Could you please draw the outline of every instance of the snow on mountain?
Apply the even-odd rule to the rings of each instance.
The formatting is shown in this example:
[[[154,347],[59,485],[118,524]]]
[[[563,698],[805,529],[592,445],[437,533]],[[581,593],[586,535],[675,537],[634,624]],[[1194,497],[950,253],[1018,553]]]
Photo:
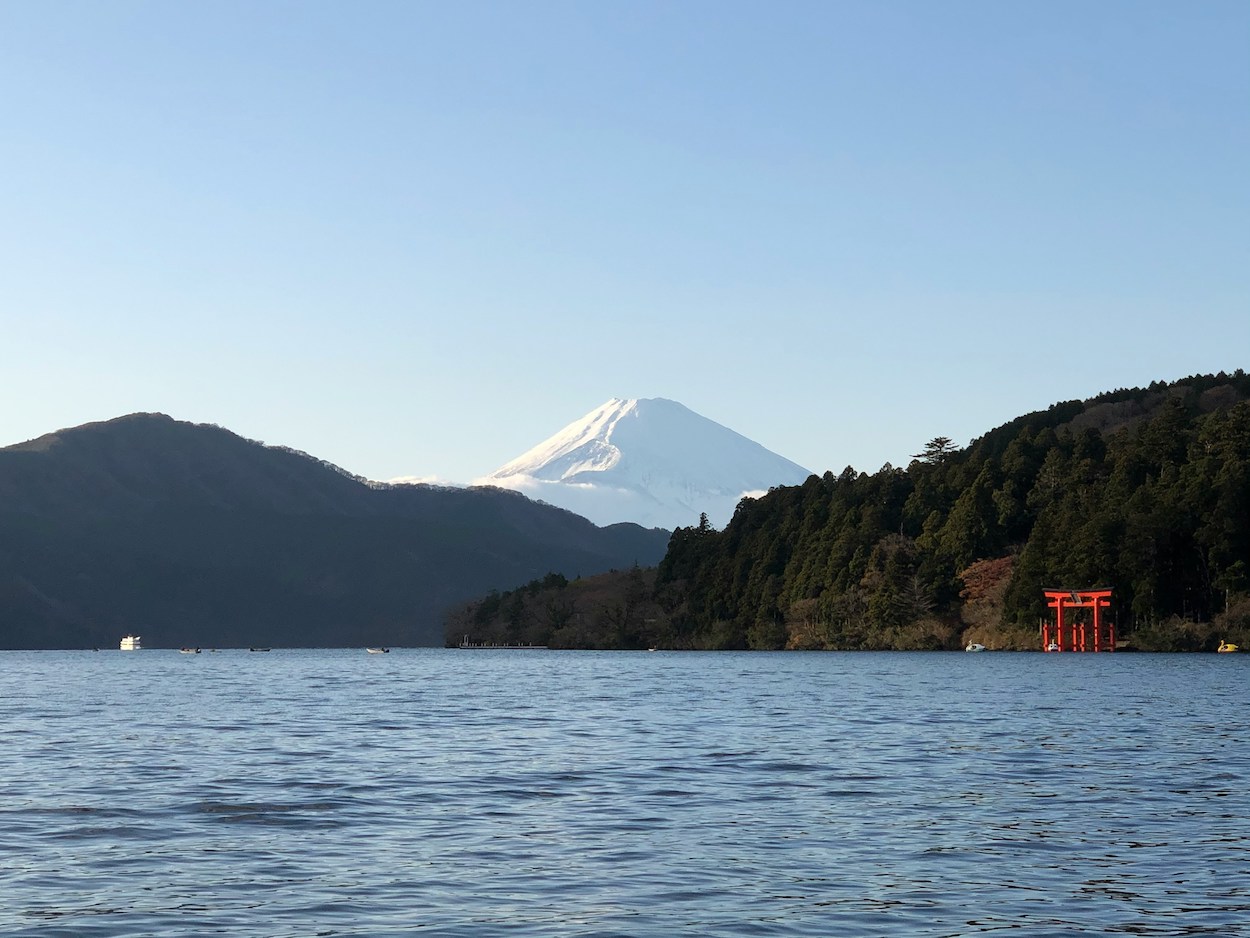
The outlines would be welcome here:
[[[697,524],[703,511],[718,528],[727,523],[743,495],[760,495],[772,486],[798,484],[807,478],[809,471],[674,401],[657,398],[626,400],[614,398],[474,484],[511,488],[528,496],[575,512],[600,525],[631,521],[650,527],[672,528]]]

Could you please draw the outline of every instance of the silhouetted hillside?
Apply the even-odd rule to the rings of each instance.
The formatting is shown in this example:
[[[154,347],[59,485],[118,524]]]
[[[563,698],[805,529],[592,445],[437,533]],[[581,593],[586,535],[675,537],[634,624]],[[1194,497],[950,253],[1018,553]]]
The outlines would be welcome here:
[[[372,485],[305,454],[248,441],[219,427],[187,424],[159,414],[139,414],[53,433],[0,451],[0,647],[113,647],[125,631],[141,633],[147,646],[420,645],[441,643],[440,615],[451,605],[493,589],[505,589],[553,571],[573,577],[660,559],[669,534],[624,524],[601,529],[582,518],[502,490]]]
[[[1144,388],[1119,389],[1102,393],[1088,400],[1071,400],[1053,404],[1046,410],[1026,414],[990,431],[970,444],[968,451],[988,456],[999,455],[1026,429],[1035,433],[1047,429],[1076,433],[1092,428],[1105,438],[1154,417],[1169,400],[1180,399],[1191,414],[1198,415],[1229,407],[1250,397],[1250,376],[1240,369],[1232,374],[1196,375],[1170,383],[1157,380]]]

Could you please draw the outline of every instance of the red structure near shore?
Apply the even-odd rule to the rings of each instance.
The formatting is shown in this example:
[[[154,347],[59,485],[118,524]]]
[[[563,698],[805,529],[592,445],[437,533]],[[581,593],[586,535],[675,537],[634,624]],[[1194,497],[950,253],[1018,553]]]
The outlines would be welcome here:
[[[1076,590],[1043,590],[1050,609],[1054,610],[1054,622],[1047,621],[1042,624],[1042,647],[1044,651],[1073,651],[1112,652],[1115,648],[1115,630],[1113,622],[1100,614],[1109,607],[1112,589]],[[1091,609],[1091,616],[1080,615],[1080,610]],[[1070,612],[1065,618],[1065,610]]]

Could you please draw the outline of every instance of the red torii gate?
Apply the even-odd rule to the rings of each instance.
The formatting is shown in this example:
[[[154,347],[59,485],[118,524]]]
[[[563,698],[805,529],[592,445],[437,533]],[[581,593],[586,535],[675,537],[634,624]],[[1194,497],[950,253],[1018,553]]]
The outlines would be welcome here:
[[[1113,621],[1101,619],[1100,612],[1110,606],[1111,589],[1075,590],[1047,590],[1043,591],[1048,600],[1048,607],[1055,610],[1055,632],[1052,640],[1049,621],[1042,624],[1042,646],[1044,651],[1115,651],[1115,630]],[[1075,610],[1085,608],[1092,609],[1092,648],[1087,647],[1086,623],[1082,621],[1078,623],[1075,614],[1065,623],[1064,609]],[[1068,625],[1068,642],[1065,647],[1065,625]],[[1105,647],[1103,641],[1103,625],[1107,628]]]

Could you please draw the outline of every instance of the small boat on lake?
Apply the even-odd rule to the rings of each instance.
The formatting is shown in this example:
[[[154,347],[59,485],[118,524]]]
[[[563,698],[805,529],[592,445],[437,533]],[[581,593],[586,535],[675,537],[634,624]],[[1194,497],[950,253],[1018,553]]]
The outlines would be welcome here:
[[[126,651],[141,650],[141,637],[137,635],[132,635],[128,634],[120,640],[119,650]]]
[[[967,652],[982,652],[986,650],[986,646],[982,643],[971,642],[963,649]]]
[[[179,649],[180,654],[200,654],[202,649],[198,648],[194,648],[184,647]]]
[[[367,647],[366,650],[368,654],[388,654],[391,649],[384,647]]]
[[[1230,653],[1239,651],[1239,646],[1236,644],[1227,642],[1222,640],[1217,650],[1217,653]]]

